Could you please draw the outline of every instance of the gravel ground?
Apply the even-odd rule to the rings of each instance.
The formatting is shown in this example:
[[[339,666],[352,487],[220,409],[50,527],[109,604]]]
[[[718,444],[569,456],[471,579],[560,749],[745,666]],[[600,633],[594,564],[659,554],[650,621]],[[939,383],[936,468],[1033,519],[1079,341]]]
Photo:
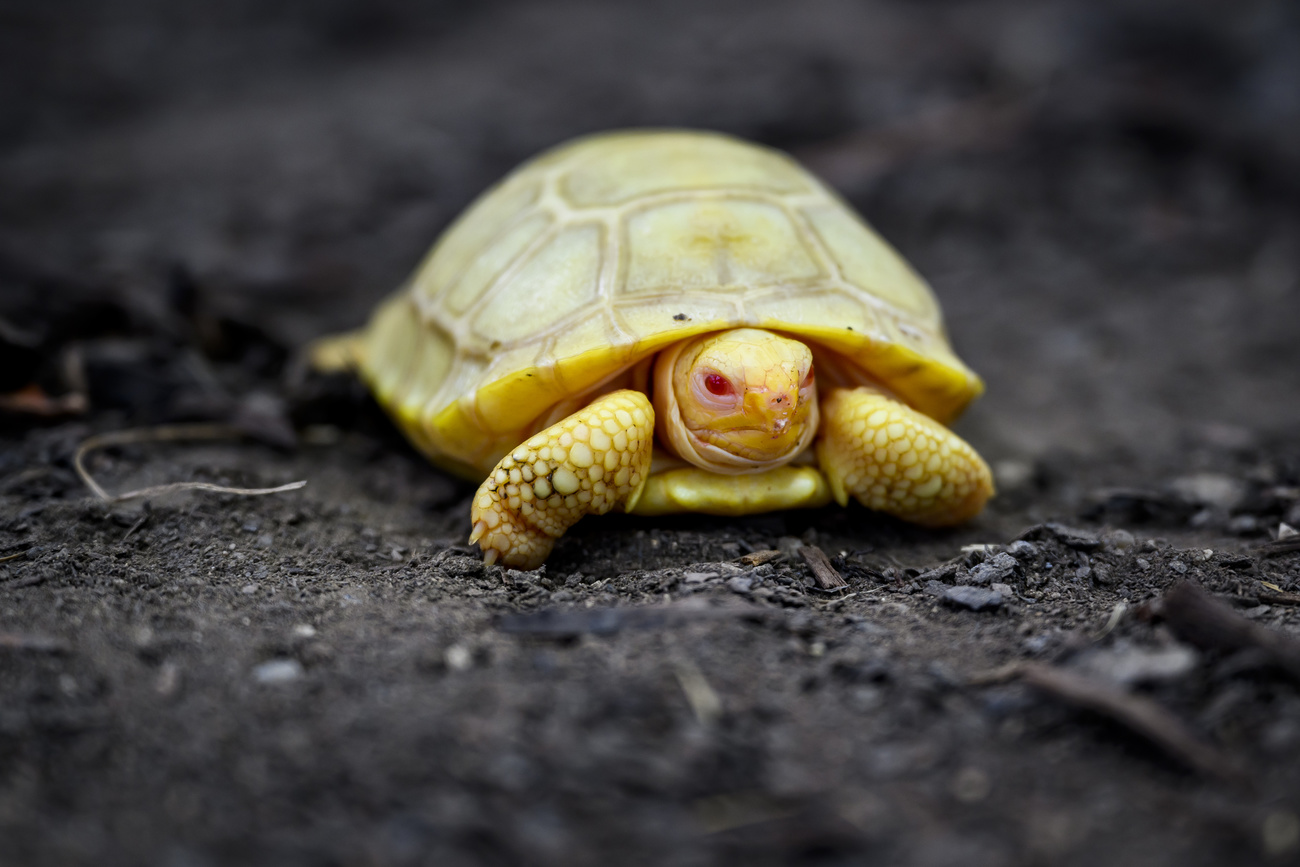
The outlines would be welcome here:
[[[194,3],[0,5],[0,428],[0,865],[918,864],[1286,864],[1300,860],[1300,543],[1300,304],[1300,15],[1291,3],[1052,2],[442,3]],[[471,487],[437,472],[409,448],[355,382],[303,373],[297,353],[310,338],[359,323],[473,195],[534,151],[583,132],[634,124],[717,128],[789,150],[838,188],[936,287],[958,352],[987,379],[988,393],[957,426],[993,463],[1001,494],[976,522],[945,533],[910,527],[852,507],[732,519],[608,517],[579,524],[535,573],[484,568],[466,544]],[[111,505],[92,498],[72,468],[77,446],[94,433],[186,422],[234,424],[244,440],[124,444],[95,452],[89,468],[112,491],[185,479],[246,487],[308,481],[301,490],[257,498],[184,491]],[[849,588],[821,591],[803,555],[820,548]]]

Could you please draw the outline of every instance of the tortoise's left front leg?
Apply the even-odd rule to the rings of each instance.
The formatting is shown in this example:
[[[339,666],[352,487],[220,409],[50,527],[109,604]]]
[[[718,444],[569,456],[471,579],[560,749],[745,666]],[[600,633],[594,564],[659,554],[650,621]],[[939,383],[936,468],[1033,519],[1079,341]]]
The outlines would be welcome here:
[[[845,506],[850,495],[867,507],[927,526],[945,526],[963,522],[977,515],[995,491],[990,468],[968,443],[933,419],[869,387],[832,389],[821,398],[821,427],[815,453],[836,501]]]
[[[622,389],[594,399],[588,406],[528,439],[500,461],[476,493],[472,509],[473,530],[469,542],[477,542],[484,553],[484,562],[490,566],[499,559],[505,565],[521,569],[534,569],[544,561],[561,535],[586,514],[603,514],[620,505],[627,511],[635,505],[649,476],[653,442],[654,409],[644,393]]]

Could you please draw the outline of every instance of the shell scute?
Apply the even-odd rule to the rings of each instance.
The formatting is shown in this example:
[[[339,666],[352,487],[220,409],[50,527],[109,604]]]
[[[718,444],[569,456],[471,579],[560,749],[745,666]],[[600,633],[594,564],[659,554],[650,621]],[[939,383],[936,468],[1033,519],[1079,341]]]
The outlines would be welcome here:
[[[937,305],[927,285],[887,243],[867,225],[844,207],[830,204],[805,208],[804,214],[838,268],[843,279],[849,284],[858,287],[859,291],[929,321],[937,319]],[[894,255],[881,255],[881,248],[888,250]]]
[[[595,312],[603,250],[603,227],[598,224],[588,223],[566,227],[548,241],[508,278],[508,298],[492,298],[476,315],[473,322],[473,331],[486,340],[506,343],[545,336],[552,327],[566,317],[582,309]]]
[[[418,283],[416,290],[427,301],[435,301],[441,293],[447,312],[453,315],[462,315],[489,290],[508,267],[544,234],[553,221],[548,214],[535,214],[517,222],[497,237],[471,262],[454,282],[440,285],[432,278]]]
[[[436,297],[481,257],[486,248],[537,202],[541,189],[541,181],[515,174],[484,194],[445,231],[416,271],[416,284],[420,292],[430,297]]]
[[[797,229],[783,209],[771,203],[727,197],[706,199],[696,198],[664,204],[642,210],[628,218],[625,230],[628,253],[621,291],[630,294],[671,289],[678,291],[707,290],[728,291],[811,280],[823,275],[804,244]]]

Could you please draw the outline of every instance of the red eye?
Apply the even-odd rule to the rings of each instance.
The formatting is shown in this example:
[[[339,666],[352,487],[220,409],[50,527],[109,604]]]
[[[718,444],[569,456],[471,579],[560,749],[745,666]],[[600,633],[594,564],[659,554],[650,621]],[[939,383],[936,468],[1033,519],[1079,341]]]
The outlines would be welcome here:
[[[717,374],[708,374],[705,378],[705,386],[710,393],[720,396],[730,394],[734,391],[731,384],[724,376]]]
[[[814,370],[810,367],[800,386],[802,388],[808,388],[814,383]]]

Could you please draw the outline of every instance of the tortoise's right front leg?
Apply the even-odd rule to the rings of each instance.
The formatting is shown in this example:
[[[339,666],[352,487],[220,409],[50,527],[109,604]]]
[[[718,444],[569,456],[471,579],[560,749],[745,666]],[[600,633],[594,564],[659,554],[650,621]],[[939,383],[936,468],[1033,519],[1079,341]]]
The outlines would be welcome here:
[[[469,542],[478,542],[488,566],[498,561],[518,569],[534,569],[544,561],[561,535],[586,514],[603,514],[618,506],[629,511],[639,498],[649,475],[653,443],[654,409],[645,394],[624,389],[597,398],[585,408],[528,439],[500,462],[476,492],[472,510],[473,531]]]

